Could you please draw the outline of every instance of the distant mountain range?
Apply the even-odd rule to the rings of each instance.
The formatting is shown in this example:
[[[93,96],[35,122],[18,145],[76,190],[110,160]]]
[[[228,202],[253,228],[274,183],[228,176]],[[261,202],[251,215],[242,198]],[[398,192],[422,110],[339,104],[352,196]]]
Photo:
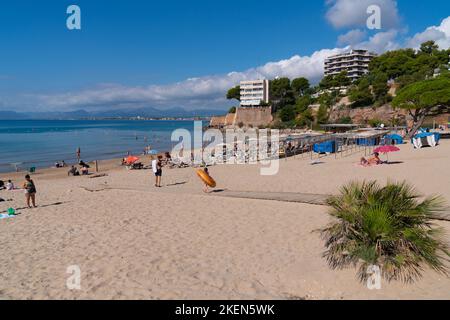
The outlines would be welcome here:
[[[225,114],[227,110],[210,110],[206,109],[196,110],[186,110],[182,108],[174,108],[163,110],[161,110],[149,107],[150,108],[116,110],[96,112],[89,112],[83,109],[69,112],[28,112],[0,111],[0,120],[36,120],[41,119],[52,120],[57,119],[61,120],[95,118],[124,118],[139,117],[137,116],[148,118],[180,118],[203,117],[208,117],[218,115]]]

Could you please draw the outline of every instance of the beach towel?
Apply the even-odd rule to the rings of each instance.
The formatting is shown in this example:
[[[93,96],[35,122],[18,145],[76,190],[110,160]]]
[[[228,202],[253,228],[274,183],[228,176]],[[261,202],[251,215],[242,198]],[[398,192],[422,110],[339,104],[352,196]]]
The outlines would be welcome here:
[[[153,173],[155,173],[156,175],[157,169],[157,160],[153,160],[152,163],[152,169]]]
[[[4,214],[0,214],[0,220],[4,219],[11,218],[15,217],[15,215]]]

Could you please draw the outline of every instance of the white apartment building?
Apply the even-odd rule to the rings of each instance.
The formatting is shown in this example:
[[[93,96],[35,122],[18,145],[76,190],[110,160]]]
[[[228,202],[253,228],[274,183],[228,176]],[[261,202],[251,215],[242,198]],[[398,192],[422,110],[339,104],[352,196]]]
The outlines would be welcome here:
[[[268,103],[269,101],[269,80],[255,80],[251,81],[240,81],[240,96],[241,100],[240,105],[242,107],[249,107],[260,106],[261,102]]]
[[[369,62],[377,55],[366,50],[352,50],[349,52],[329,57],[325,60],[325,76],[332,75],[336,75],[343,71],[347,71],[348,76],[352,81],[356,80],[365,74],[369,73]]]

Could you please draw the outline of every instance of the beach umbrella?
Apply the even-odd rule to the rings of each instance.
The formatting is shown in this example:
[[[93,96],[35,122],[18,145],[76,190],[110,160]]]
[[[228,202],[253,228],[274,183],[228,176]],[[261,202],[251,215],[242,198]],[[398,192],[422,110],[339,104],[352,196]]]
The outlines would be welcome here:
[[[151,150],[147,153],[150,155],[157,155],[158,153],[158,151],[156,150]]]
[[[125,160],[127,164],[132,164],[138,161],[139,159],[139,157],[133,156],[128,156]]]
[[[397,147],[393,145],[386,145],[379,147],[374,150],[374,153],[379,153],[386,154],[387,158],[388,163],[389,162],[388,153],[400,151],[401,150]]]

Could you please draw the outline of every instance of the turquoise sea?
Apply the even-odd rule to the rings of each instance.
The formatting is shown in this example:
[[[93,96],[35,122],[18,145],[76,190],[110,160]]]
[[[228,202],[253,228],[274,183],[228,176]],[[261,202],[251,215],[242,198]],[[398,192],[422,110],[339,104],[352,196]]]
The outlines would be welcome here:
[[[16,166],[23,170],[33,166],[40,168],[52,166],[55,162],[64,160],[67,164],[76,162],[76,148],[81,147],[81,160],[88,161],[125,157],[128,152],[139,155],[143,153],[145,147],[150,146],[153,150],[164,151],[170,151],[172,144],[170,139],[173,131],[180,128],[186,129],[192,132],[194,127],[194,121],[155,121],[100,120],[23,120],[12,121],[0,120],[0,172],[10,172],[15,170]]]

